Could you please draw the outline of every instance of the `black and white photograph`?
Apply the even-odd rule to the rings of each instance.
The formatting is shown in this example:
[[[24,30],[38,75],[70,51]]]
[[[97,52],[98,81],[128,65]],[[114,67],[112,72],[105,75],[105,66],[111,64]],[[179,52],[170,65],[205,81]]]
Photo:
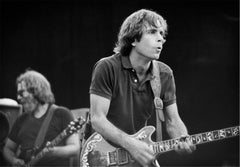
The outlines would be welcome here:
[[[209,167],[240,167],[239,154],[239,44],[239,0],[0,0],[0,159],[0,167],[7,167],[118,167]]]

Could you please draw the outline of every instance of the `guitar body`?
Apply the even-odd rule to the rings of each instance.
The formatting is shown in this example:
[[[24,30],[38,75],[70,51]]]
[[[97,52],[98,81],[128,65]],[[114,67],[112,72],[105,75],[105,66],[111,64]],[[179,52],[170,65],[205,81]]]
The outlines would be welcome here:
[[[118,148],[111,144],[107,141],[98,133],[93,133],[88,139],[84,145],[80,155],[80,165],[83,167],[97,167],[101,166],[102,167],[110,166],[133,167],[141,167],[138,163],[131,158],[130,154],[125,150],[121,148]],[[224,139],[232,137],[239,136],[239,126],[231,127],[212,131],[196,134],[182,138],[176,138],[158,142],[154,142],[151,140],[151,136],[156,129],[152,126],[146,126],[133,135],[131,136],[146,143],[152,148],[153,152],[156,156],[162,153],[174,150],[175,146],[176,146],[181,142],[186,141],[187,139],[191,141],[193,145],[203,144],[206,143]]]
[[[95,167],[102,166],[100,167],[111,166],[132,167],[140,167],[140,165],[134,160],[133,160],[128,152],[121,148],[118,148],[112,145],[107,141],[99,134],[95,132],[95,133],[90,136],[84,145],[80,156],[80,166],[85,167]],[[141,140],[149,144],[152,144],[151,136],[155,129],[153,126],[146,126],[133,135],[132,136],[137,139]]]

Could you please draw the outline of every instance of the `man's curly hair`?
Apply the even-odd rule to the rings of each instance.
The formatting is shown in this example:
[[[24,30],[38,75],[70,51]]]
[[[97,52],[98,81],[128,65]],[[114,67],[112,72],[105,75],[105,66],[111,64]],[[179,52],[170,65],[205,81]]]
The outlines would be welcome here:
[[[16,85],[17,85],[23,81],[25,82],[27,90],[31,93],[32,93],[35,98],[41,103],[43,104],[46,103],[55,103],[55,99],[51,89],[51,86],[49,82],[43,75],[36,71],[32,70],[28,70],[22,74],[16,79]]]

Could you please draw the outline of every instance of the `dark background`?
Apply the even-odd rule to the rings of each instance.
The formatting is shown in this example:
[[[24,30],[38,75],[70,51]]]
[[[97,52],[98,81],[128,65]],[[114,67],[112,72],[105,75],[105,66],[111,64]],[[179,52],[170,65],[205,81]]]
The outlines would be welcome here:
[[[9,98],[16,99],[15,78],[29,67],[38,71],[45,75],[51,83],[57,104],[66,106],[72,109],[76,108],[89,107],[89,96],[88,91],[90,83],[92,68],[95,62],[101,58],[113,54],[112,50],[116,41],[119,28],[125,18],[134,11],[143,8],[152,9],[158,12],[167,20],[169,27],[169,34],[160,58],[173,69],[176,81],[179,112],[183,120],[192,134],[239,125],[239,0],[112,0],[83,0],[79,1],[49,0],[34,0],[30,1],[16,0],[0,0],[0,98]],[[174,152],[162,154],[162,165],[180,166],[184,165],[191,166],[224,166],[239,165],[239,137],[228,139],[198,146],[196,153],[185,156],[180,156]]]

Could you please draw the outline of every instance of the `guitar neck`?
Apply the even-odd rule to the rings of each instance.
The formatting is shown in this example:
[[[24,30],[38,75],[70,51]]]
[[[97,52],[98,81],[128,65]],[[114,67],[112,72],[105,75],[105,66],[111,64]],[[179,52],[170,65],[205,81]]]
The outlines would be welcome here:
[[[59,144],[68,134],[67,132],[69,128],[67,128],[64,130],[53,140],[43,149],[32,159],[29,162],[27,166],[31,166],[33,165],[40,159],[48,152],[47,148],[55,146]]]
[[[72,134],[77,132],[81,127],[82,129],[83,124],[85,124],[85,120],[81,117],[80,117],[75,120],[70,122],[66,128],[55,138],[50,142],[39,152],[34,157],[33,155],[32,159],[25,165],[29,167],[37,163],[40,159],[44,157],[44,155],[48,152],[50,147],[53,147],[57,145],[65,138]]]
[[[240,126],[236,126],[232,127],[222,129],[206,132],[193,135],[186,137],[195,145],[202,144],[215,141],[233,137],[238,136],[239,136],[239,128]],[[174,139],[167,140],[165,141],[157,142],[153,144],[152,145],[153,149],[155,153],[161,153],[170,151],[174,150],[174,146],[178,144],[180,142],[186,140],[181,138],[176,138]]]

